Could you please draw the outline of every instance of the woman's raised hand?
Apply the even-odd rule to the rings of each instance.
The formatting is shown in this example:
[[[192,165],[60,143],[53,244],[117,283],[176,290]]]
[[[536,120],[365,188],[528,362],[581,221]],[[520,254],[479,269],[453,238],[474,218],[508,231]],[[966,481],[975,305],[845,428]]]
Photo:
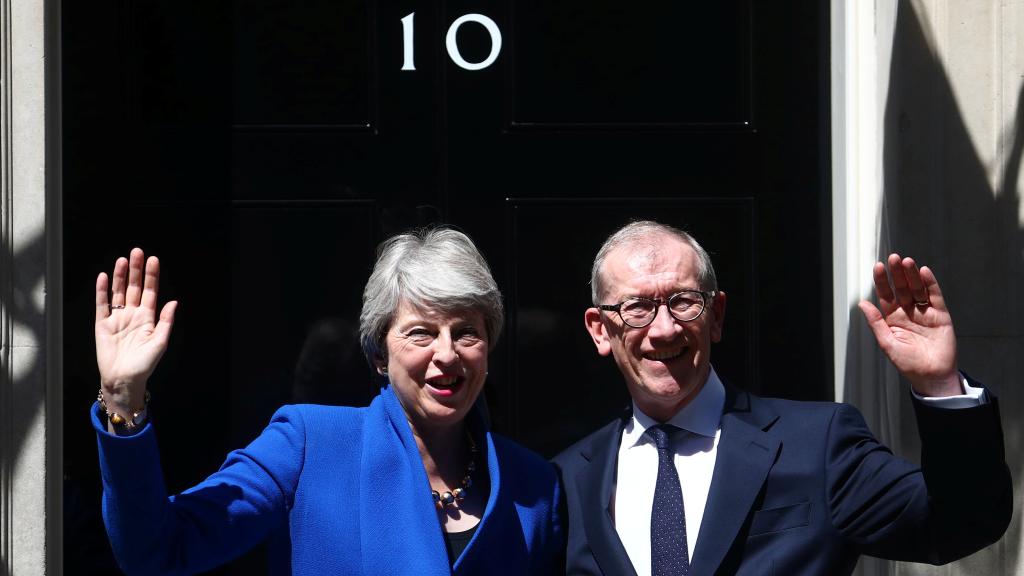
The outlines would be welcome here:
[[[95,332],[97,359],[102,390],[108,409],[121,414],[129,414],[143,405],[147,381],[166,349],[177,304],[176,300],[166,303],[160,312],[158,322],[156,317],[157,297],[159,281],[159,261],[154,255],[146,259],[142,249],[133,248],[129,259],[122,257],[117,259],[111,281],[105,273],[100,273],[96,282],[96,309]]]

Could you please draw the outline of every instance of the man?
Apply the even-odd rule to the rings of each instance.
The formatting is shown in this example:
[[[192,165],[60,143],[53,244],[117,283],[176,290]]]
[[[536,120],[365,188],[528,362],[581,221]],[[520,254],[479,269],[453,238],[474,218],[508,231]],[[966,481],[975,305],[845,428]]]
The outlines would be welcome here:
[[[1011,518],[1012,492],[995,398],[957,372],[954,328],[933,273],[895,255],[873,269],[881,311],[867,301],[859,304],[881,348],[912,386],[922,445],[922,469],[894,456],[871,435],[858,411],[846,405],[758,398],[721,382],[710,363],[711,344],[721,339],[727,296],[718,290],[709,255],[687,233],[653,222],[636,222],[614,233],[599,251],[592,270],[593,307],[585,311],[586,326],[600,355],[613,357],[632,396],[632,412],[578,442],[554,459],[562,475],[568,508],[567,573],[616,575],[721,574],[850,574],[860,554],[941,564],[966,555],[1000,538]],[[790,373],[768,375],[773,378],[800,378],[799,366]]]

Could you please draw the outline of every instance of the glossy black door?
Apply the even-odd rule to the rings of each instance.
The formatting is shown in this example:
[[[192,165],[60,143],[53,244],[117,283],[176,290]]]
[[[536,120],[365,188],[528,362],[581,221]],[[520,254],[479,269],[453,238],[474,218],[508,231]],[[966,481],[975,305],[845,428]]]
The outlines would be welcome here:
[[[493,356],[487,395],[496,428],[549,456],[615,415],[628,399],[611,359],[598,358],[583,328],[590,262],[604,237],[631,218],[653,218],[689,229],[711,250],[729,303],[724,341],[714,349],[714,363],[723,377],[756,392],[800,398],[830,398],[828,171],[827,8],[809,0],[766,7],[751,0],[720,2],[420,2],[240,0],[234,3],[102,1],[63,6],[65,338],[65,461],[69,503],[67,571],[90,571],[82,559],[103,555],[94,513],[99,494],[94,443],[85,417],[97,385],[91,330],[94,275],[137,244],[162,257],[164,296],[182,301],[170,349],[152,385],[168,487],[180,491],[214,470],[227,452],[255,436],[279,404],[292,401],[366,403],[376,385],[351,336],[376,243],[393,232],[438,221],[458,226],[476,239],[491,263],[508,302],[509,328]],[[243,574],[262,565],[258,553],[225,570]]]

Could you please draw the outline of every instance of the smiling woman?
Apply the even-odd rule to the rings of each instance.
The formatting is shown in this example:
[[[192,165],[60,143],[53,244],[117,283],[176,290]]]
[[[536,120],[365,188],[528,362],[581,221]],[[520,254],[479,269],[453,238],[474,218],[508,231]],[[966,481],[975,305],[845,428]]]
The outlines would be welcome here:
[[[415,431],[446,428],[460,423],[481,391],[487,372],[487,339],[482,313],[472,310],[446,315],[402,304],[387,336],[388,361],[377,369],[388,375]]]
[[[538,456],[490,431],[475,406],[487,375],[487,355],[500,333],[503,319],[501,295],[482,256],[466,235],[443,227],[399,235],[384,242],[364,294],[359,333],[368,359],[384,378],[380,395],[365,409],[305,405],[281,408],[261,435],[246,448],[230,453],[221,469],[196,486],[170,499],[164,492],[153,424],[146,419],[146,382],[166,348],[177,303],[167,303],[156,320],[159,261],[138,249],[116,262],[110,288],[105,273],[97,278],[97,355],[101,378],[100,397],[91,414],[99,439],[104,485],[104,517],[119,564],[129,573],[194,573],[221,564],[266,538],[280,526],[290,526],[291,566],[272,566],[270,570],[300,574],[545,574],[557,572],[563,549],[558,509],[559,487],[552,467]]]

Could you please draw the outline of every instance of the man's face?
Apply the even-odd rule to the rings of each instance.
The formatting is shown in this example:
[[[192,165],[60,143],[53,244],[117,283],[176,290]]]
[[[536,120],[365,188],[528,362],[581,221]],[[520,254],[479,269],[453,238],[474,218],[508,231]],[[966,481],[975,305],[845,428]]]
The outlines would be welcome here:
[[[698,318],[688,322],[676,321],[662,305],[653,322],[644,328],[633,328],[625,325],[617,313],[590,308],[585,313],[586,325],[600,354],[613,356],[626,381],[631,396],[643,412],[660,421],[667,421],[698,393],[709,375],[711,343],[720,341],[725,308],[725,294],[719,292]],[[603,281],[602,304],[615,304],[631,297],[660,298],[664,300],[684,289],[701,290],[698,281],[698,258],[695,251],[686,243],[674,237],[659,234],[619,247],[607,255],[601,270]]]

